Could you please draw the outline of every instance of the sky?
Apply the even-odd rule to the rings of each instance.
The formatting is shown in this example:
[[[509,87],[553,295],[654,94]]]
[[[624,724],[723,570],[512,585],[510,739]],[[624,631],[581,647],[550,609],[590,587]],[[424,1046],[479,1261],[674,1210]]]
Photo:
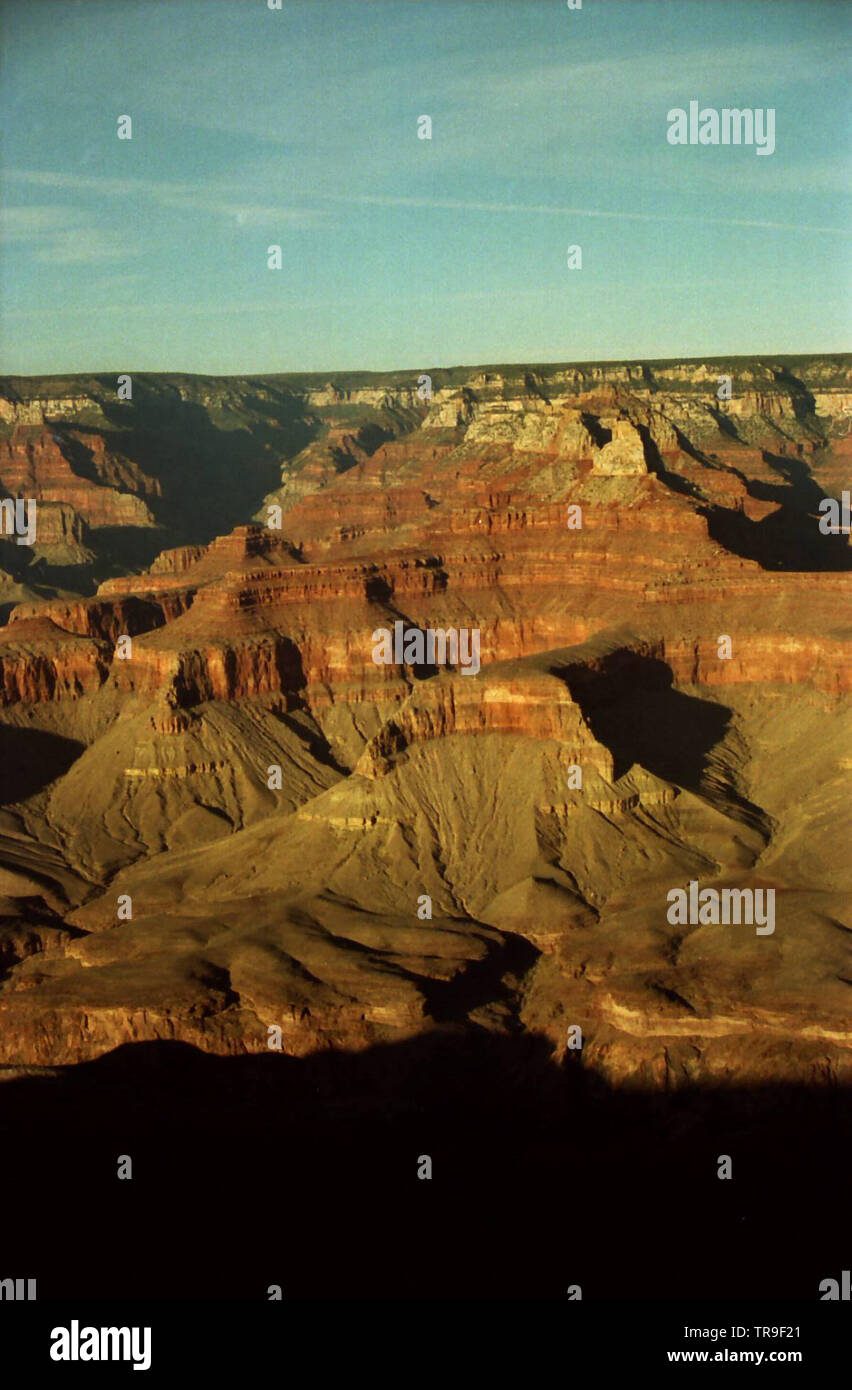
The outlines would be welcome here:
[[[119,371],[179,371],[224,374],[395,369],[484,364],[832,352],[849,349],[852,146],[849,93],[852,5],[846,0],[584,0],[579,10],[559,0],[307,0],[287,0],[275,11],[263,0],[10,0],[0,5],[0,371],[16,374]],[[775,109],[775,152],[759,156],[754,146],[669,144],[667,113],[694,100],[709,108]],[[132,119],[132,140],[117,138],[119,116]],[[268,268],[269,246],[281,246],[281,269]],[[582,268],[570,268],[568,247],[581,246]],[[432,121],[432,140],[417,138],[424,114]]]

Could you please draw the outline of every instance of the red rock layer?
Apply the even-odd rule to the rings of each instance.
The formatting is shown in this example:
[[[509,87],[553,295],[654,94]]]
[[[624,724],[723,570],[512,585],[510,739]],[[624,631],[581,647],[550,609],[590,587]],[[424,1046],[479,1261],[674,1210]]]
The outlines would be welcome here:
[[[798,429],[797,405],[789,394],[747,388],[736,399],[737,428],[749,427],[749,439],[732,439],[719,425],[719,402],[645,389],[646,378],[631,367],[570,398],[501,397],[495,380],[436,399],[418,430],[369,451],[362,435],[338,428],[307,450],[303,468],[289,471],[281,496],[282,530],[245,524],[210,544],[165,551],[147,574],[104,582],[94,599],[19,605],[2,639],[8,650],[21,649],[20,628],[40,614],[50,619],[41,658],[49,668],[57,629],[111,644],[124,634],[134,637],[131,660],[113,659],[109,680],[118,691],[170,695],[178,704],[300,691],[317,710],[337,701],[396,698],[411,685],[411,673],[374,663],[372,632],[400,620],[423,627],[478,628],[483,666],[575,644],[606,628],[628,625],[669,663],[678,680],[720,685],[750,681],[807,683],[832,695],[850,689],[852,666],[836,625],[851,586],[833,538],[835,570],[758,559],[794,494],[773,461],[782,449],[814,451],[816,438]],[[14,481],[66,486],[68,466],[55,446],[26,444],[15,435],[6,457],[17,459]],[[59,698],[78,689],[74,680],[30,681],[23,675],[6,680],[4,699]],[[809,518],[799,504],[796,527],[817,536],[815,505]],[[86,688],[104,668],[101,655],[87,667]],[[731,638],[730,660],[719,651],[722,636]],[[702,440],[698,448],[682,432],[687,426]],[[556,379],[570,386],[570,370]]]
[[[102,437],[95,433],[84,435],[77,432],[75,442],[87,454],[87,466],[97,479],[79,475],[64,451],[69,446],[48,428],[16,425],[9,439],[0,443],[0,485],[13,495],[34,498],[37,502],[60,503],[72,508],[89,527],[153,526],[153,517],[143,498],[159,495],[159,485],[125,462],[112,459],[108,454]]]

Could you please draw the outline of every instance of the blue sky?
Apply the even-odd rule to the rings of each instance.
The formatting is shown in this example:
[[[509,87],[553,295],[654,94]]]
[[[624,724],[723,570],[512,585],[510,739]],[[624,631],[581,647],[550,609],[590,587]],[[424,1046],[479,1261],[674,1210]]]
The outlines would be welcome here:
[[[233,373],[410,368],[461,364],[835,351],[850,347],[850,4],[839,0],[585,0],[580,11],[558,1],[289,0],[276,12],[262,0],[27,0],[2,4],[2,157],[0,369],[15,373],[128,370]],[[759,157],[753,147],[670,146],[666,115],[694,99],[707,107],[775,108],[776,153]],[[282,245],[283,269],[267,269],[268,245]],[[133,140],[117,139],[117,117],[132,116]],[[433,140],[417,139],[418,116],[432,116]],[[582,270],[567,269],[567,247],[582,246]]]

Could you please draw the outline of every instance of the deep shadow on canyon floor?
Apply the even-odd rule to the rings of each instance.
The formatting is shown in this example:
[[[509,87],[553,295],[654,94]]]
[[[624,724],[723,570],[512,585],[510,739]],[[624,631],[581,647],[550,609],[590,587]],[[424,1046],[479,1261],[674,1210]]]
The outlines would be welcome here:
[[[0,1172],[3,1186],[2,1275],[37,1277],[40,1299],[266,1299],[269,1284],[281,1284],[285,1299],[565,1299],[568,1286],[579,1283],[585,1300],[819,1299],[819,1284],[849,1265],[848,1175],[852,1122],[849,1092],[833,1086],[708,1089],[660,1093],[610,1090],[571,1059],[558,1066],[544,1041],[445,1028],[408,1042],[295,1059],[279,1054],[222,1059],[177,1042],[127,1045],[96,1061],[40,1077],[8,1080],[0,1088]],[[118,1155],[132,1156],[133,1180],[117,1180]],[[417,1179],[418,1158],[428,1153],[434,1163],[431,1181]],[[732,1180],[717,1178],[719,1155],[732,1158]]]

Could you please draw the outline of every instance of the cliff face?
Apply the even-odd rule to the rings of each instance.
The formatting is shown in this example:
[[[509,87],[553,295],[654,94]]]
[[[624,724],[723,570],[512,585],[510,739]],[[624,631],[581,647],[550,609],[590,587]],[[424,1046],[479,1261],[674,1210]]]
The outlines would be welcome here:
[[[0,630],[0,703],[40,704],[46,701],[61,700],[96,691],[105,679],[108,668],[108,646],[71,634],[45,616],[21,620],[12,627]]]
[[[430,398],[420,398],[417,373],[353,378],[141,378],[121,407],[107,378],[4,384],[0,415],[0,480],[10,495],[37,497],[44,555],[8,563],[9,622],[0,631],[0,733],[16,765],[0,827],[0,868],[14,875],[0,937],[0,1016],[7,1063],[60,1064],[139,1038],[178,1037],[214,1052],[263,1052],[273,1023],[293,1054],[420,1032],[447,1018],[492,1030],[529,1028],[564,1052],[566,1020],[583,1024],[583,1063],[617,1081],[640,1076],[661,1087],[696,1077],[846,1074],[851,1042],[843,1003],[845,858],[840,852],[848,747],[850,537],[820,531],[820,502],[849,486],[851,374],[848,358],[433,370]],[[778,920],[771,940],[739,927],[679,930],[667,920],[667,891],[690,881],[776,891]],[[479,673],[376,660],[377,632],[476,631]],[[731,399],[716,393],[721,376],[731,376]]]
[[[60,434],[43,425],[39,428],[16,426],[6,440],[0,441],[0,483],[7,492],[17,496],[32,497],[41,503],[59,503],[71,508],[88,527],[125,526],[149,526],[153,524],[152,515],[144,500],[144,495],[158,496],[159,485],[128,464],[110,457],[102,437],[71,430]]]

